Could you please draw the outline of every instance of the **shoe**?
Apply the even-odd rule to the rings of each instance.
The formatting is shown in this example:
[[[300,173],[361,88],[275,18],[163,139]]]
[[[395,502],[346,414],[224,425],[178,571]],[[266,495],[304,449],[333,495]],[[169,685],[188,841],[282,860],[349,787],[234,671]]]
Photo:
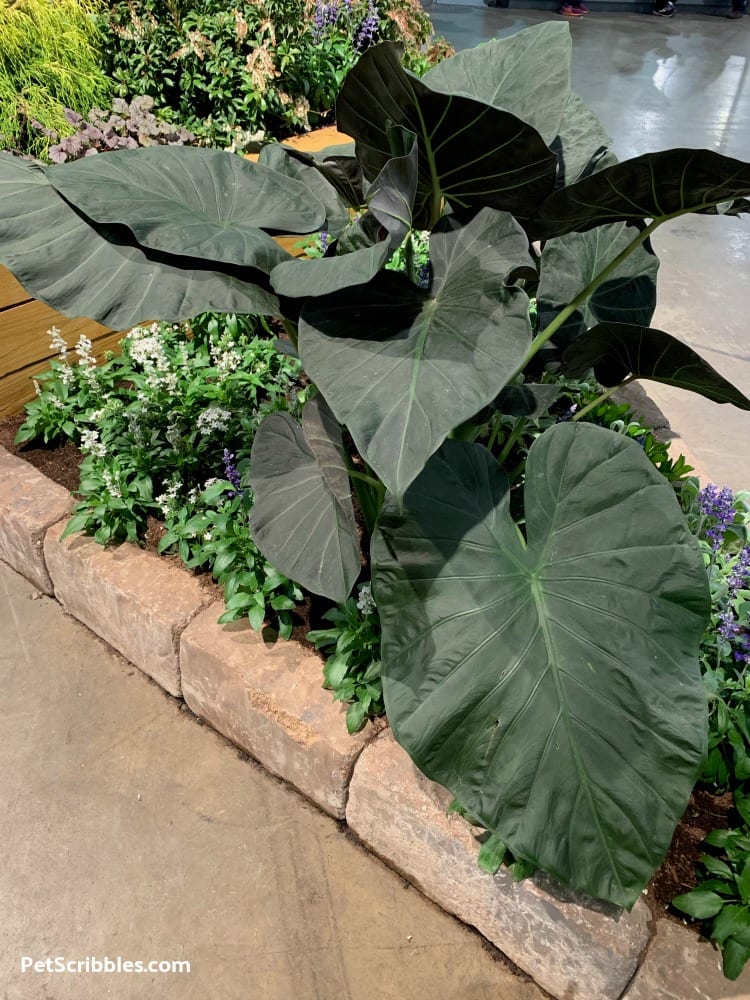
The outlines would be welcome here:
[[[676,12],[676,5],[670,0],[667,1],[662,7],[658,8],[654,7],[653,14],[657,16],[670,17],[674,16]]]
[[[574,5],[570,3],[565,3],[560,7],[559,12],[562,15],[570,17],[582,17],[587,11],[583,7]]]
[[[741,9],[737,8],[733,8],[729,13],[725,15],[725,19],[731,19],[733,20],[743,18],[745,11]]]

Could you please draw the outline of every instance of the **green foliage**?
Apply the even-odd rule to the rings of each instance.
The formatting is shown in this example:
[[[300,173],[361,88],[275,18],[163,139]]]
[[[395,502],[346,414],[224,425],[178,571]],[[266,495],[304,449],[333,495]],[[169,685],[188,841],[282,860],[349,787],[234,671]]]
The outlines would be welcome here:
[[[746,825],[740,830],[717,830],[708,835],[705,842],[711,850],[701,857],[700,866],[703,876],[699,885],[690,892],[677,897],[672,901],[675,907],[695,919],[709,922],[710,937],[722,951],[724,975],[731,980],[737,979],[750,958],[750,834]]]
[[[66,107],[83,114],[107,99],[111,86],[99,67],[100,37],[93,18],[103,5],[97,0],[0,0],[0,149],[15,149],[38,156],[45,154],[50,138],[31,127],[33,121],[64,136],[73,130],[65,115]]]
[[[405,44],[407,66],[425,71],[442,53],[427,48],[432,24],[416,0],[315,0],[243,2],[231,8],[214,0],[121,0],[111,3],[101,22],[106,35],[105,64],[122,98],[145,93],[155,99],[160,109],[170,109],[175,119],[212,143],[244,148],[256,134],[284,135],[319,125],[330,116],[337,93],[360,52],[375,40],[391,39]]]
[[[682,485],[681,498],[688,523],[700,542],[711,590],[711,617],[701,642],[700,663],[709,703],[708,754],[702,768],[700,782],[714,790],[731,790],[739,826],[735,830],[715,830],[704,841],[709,848],[717,848],[701,858],[697,888],[673,900],[673,905],[694,918],[706,921],[709,934],[722,950],[725,976],[735,980],[750,957],[750,802],[750,681],[746,670],[750,661],[750,493],[734,494],[726,487],[718,491],[711,483],[702,489],[693,478]]]
[[[706,746],[707,708],[697,650],[711,610],[703,554],[687,527],[673,489],[632,435],[584,422],[623,382],[648,376],[750,409],[750,401],[694,355],[687,358],[676,337],[650,329],[657,267],[648,238],[661,225],[687,212],[735,215],[750,208],[750,165],[709,151],[673,149],[619,163],[607,149],[606,132],[569,88],[571,43],[567,25],[548,22],[443,62],[420,80],[403,68],[392,43],[369,47],[349,73],[337,102],[338,125],[355,140],[355,155],[337,149],[314,158],[274,148],[254,167],[228,167],[206,151],[172,148],[128,151],[39,172],[0,155],[0,255],[28,288],[69,309],[130,324],[156,314],[169,322],[206,309],[280,314],[314,391],[302,415],[272,414],[256,432],[251,453],[251,529],[266,559],[305,587],[344,602],[368,558],[381,622],[383,696],[394,734],[426,774],[449,788],[518,859],[546,869],[582,892],[630,907],[665,853],[701,766]],[[580,371],[583,356],[613,384],[566,419],[550,421],[561,387]],[[327,232],[325,256],[299,261],[264,252],[265,236],[288,230],[290,210],[301,233]],[[422,282],[385,266],[413,230],[428,231],[429,263]],[[289,188],[283,214],[274,196],[264,214],[261,191],[278,183]],[[527,433],[526,417],[539,421],[538,432]],[[233,203],[226,184],[244,192]]]
[[[347,727],[350,733],[358,732],[369,718],[383,713],[380,652],[380,623],[369,582],[358,585],[358,598],[350,597],[343,603],[325,613],[324,618],[331,623],[331,628],[309,631],[307,637],[319,649],[330,650],[324,668],[324,686],[334,692],[334,700],[348,702]]]
[[[226,610],[218,619],[219,623],[231,622],[246,616],[252,628],[259,631],[269,620],[284,640],[291,637],[293,626],[292,612],[304,596],[298,586],[281,574],[262,556],[250,533],[248,516],[252,503],[251,491],[227,480],[218,480],[206,487],[197,498],[178,499],[174,489],[162,508],[165,518],[166,532],[159,544],[159,552],[166,552],[175,548],[189,569],[209,567],[215,580],[223,587]],[[246,471],[246,458],[233,467],[234,456],[226,455],[227,471]]]
[[[64,534],[85,531],[102,544],[142,540],[149,515],[161,515],[166,520],[166,533],[159,545],[161,552],[175,548],[189,568],[208,568],[224,590],[227,610],[221,620],[227,622],[246,615],[255,629],[271,621],[282,637],[288,638],[294,625],[290,612],[303,597],[299,588],[270,565],[254,543],[249,530],[250,490],[223,478],[229,473],[238,476],[247,468],[247,456],[243,457],[263,416],[290,407],[296,413],[306,393],[296,382],[299,363],[276,350],[257,321],[242,317],[205,314],[186,329],[157,324],[132,330],[121,342],[121,353],[97,367],[91,357],[91,343],[82,337],[73,356],[57,330],[51,331],[52,347],[59,352],[49,371],[39,376],[37,398],[27,406],[27,416],[18,433],[17,442],[40,438],[47,443],[67,437],[87,453],[81,468],[80,497]]]

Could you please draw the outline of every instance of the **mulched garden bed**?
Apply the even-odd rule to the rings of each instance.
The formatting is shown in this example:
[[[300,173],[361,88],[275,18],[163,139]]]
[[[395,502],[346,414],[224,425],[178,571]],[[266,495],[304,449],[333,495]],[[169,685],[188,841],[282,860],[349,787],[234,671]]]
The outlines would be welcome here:
[[[732,794],[715,795],[704,789],[696,789],[676,830],[668,853],[662,865],[649,884],[645,898],[655,916],[663,916],[671,900],[676,896],[689,891],[697,884],[695,864],[704,852],[702,841],[711,830],[729,828],[732,824]],[[79,469],[83,456],[70,441],[60,445],[13,444],[13,439],[24,418],[22,414],[0,418],[0,444],[13,454],[27,461],[53,481],[72,491],[76,491],[79,481]],[[304,624],[294,631],[293,638],[311,649],[315,648],[303,638],[312,619],[317,619],[316,608],[303,605],[298,612]],[[149,518],[144,548],[155,552],[164,531],[163,525],[156,518]],[[207,573],[199,574],[203,585],[213,591],[217,600],[224,598],[222,590]],[[162,557],[183,565],[177,555]],[[316,620],[313,627],[320,627]],[[682,922],[682,917],[674,917]]]

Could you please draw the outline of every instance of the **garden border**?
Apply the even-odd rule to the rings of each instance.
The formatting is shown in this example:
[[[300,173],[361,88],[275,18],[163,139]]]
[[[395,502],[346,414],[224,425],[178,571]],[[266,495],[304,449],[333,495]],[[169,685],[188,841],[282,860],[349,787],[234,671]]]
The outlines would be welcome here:
[[[421,775],[382,722],[370,722],[354,738],[346,733],[344,710],[321,687],[320,659],[297,643],[268,644],[243,621],[220,626],[216,621],[222,609],[187,571],[131,544],[105,549],[82,534],[60,539],[71,505],[71,494],[25,462],[0,447],[0,558],[174,696],[183,698],[191,711],[328,814],[345,822],[361,842],[444,909],[477,929],[554,998],[565,1000],[654,1000],[658,998],[729,997],[717,951],[691,931],[668,919],[656,921],[642,898],[629,913],[604,904],[589,902],[539,876],[515,884],[506,869],[491,876],[477,868],[479,845],[465,819],[445,813],[450,793]]]

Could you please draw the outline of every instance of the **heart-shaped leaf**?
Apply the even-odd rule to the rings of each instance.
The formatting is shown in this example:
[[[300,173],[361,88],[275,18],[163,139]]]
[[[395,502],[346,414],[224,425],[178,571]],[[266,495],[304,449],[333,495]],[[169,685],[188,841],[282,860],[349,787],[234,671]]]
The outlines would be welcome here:
[[[384,241],[379,233],[378,240],[356,248],[358,237],[354,236],[355,246],[346,246],[353,241],[350,233],[343,237],[335,255],[309,260],[289,260],[279,265],[272,274],[272,285],[279,295],[290,297],[323,296],[351,286],[367,283],[383,268],[394,251],[403,241],[411,226],[411,213],[417,186],[417,143],[413,132],[402,137],[405,153],[389,160],[368,191],[369,214],[357,220],[353,229],[359,235],[372,236],[379,226],[383,227],[387,236]]]
[[[429,239],[433,278],[429,294],[398,273],[384,272],[368,285],[306,302],[301,314],[299,348],[304,367],[323,392],[338,420],[346,425],[362,455],[391,491],[401,495],[448,433],[494,399],[523,358],[531,339],[526,293],[505,283],[510,270],[529,259],[526,235],[510,216],[486,208],[464,227],[456,217],[446,217]]]
[[[68,316],[87,316],[117,330],[126,330],[141,322],[158,319],[175,323],[206,311],[277,315],[280,310],[278,299],[262,283],[266,276],[252,270],[211,267],[204,262],[183,257],[175,258],[139,247],[128,229],[96,227],[58,195],[41,169],[8,153],[0,153],[0,262],[7,266],[30,293]]]
[[[563,187],[595,172],[604,166],[608,166],[617,161],[613,154],[606,152],[613,141],[597,117],[591,112],[577,95],[569,92],[565,105],[558,134],[550,146],[558,156],[559,166],[556,187]]]
[[[443,198],[455,209],[489,206],[527,218],[553,189],[557,161],[534,128],[507,112],[469,98],[435,92],[401,67],[398,48],[390,42],[367,49],[347,78],[336,104],[338,127],[355,138],[357,154],[366,177],[373,180],[392,156],[387,130],[397,125],[416,133],[419,145],[419,184],[414,214],[415,228],[432,229],[441,213]]]
[[[676,338],[658,329],[618,323],[602,323],[581,335],[564,353],[563,360],[565,371],[578,376],[593,368],[597,380],[604,386],[618,385],[628,376],[661,382],[694,392],[718,403],[730,403],[741,409],[750,410],[750,400],[694,351]]]
[[[554,384],[542,384],[526,383],[506,386],[493,401],[491,405],[501,413],[517,417],[527,417],[536,418],[545,413],[562,394],[564,387]]]
[[[349,224],[348,202],[341,197],[337,188],[327,178],[324,172],[319,169],[313,160],[306,162],[291,154],[290,148],[276,143],[270,143],[262,148],[258,160],[259,164],[272,170],[281,175],[298,180],[310,189],[314,198],[324,206],[326,213],[322,228],[334,238]]]
[[[459,52],[438,64],[422,77],[422,82],[433,91],[467,97],[511,113],[534,128],[549,147],[558,134],[570,89],[570,71],[572,46],[569,26],[565,23],[548,21],[514,33],[509,37],[491,40],[479,46]]]
[[[529,228],[535,239],[546,239],[574,231],[582,232],[605,223],[642,219],[663,221],[688,213],[715,213],[719,205],[723,214],[737,214],[750,210],[750,164],[708,150],[674,149],[644,155],[614,164],[556,192],[545,201]]]
[[[360,571],[359,540],[353,507],[340,428],[322,397],[317,395],[305,405],[301,428],[287,413],[275,413],[265,419],[256,433],[251,452],[251,483],[255,499],[250,518],[251,530],[256,544],[277,569],[309,590],[339,602],[346,599]]]
[[[547,241],[543,248],[537,303],[539,328],[543,329],[639,236],[638,230],[623,222],[598,227],[584,233],[572,233]],[[658,258],[650,249],[640,244],[572,315],[555,335],[555,344],[566,346],[585,329],[598,323],[607,321],[649,325],[656,305],[656,280],[659,264]]]
[[[671,489],[634,441],[590,424],[558,424],[534,442],[528,458],[525,494],[526,544],[510,516],[508,483],[493,456],[481,446],[449,439],[404,497],[405,513],[395,500],[386,503],[373,539],[374,588],[383,627],[383,683],[387,713],[396,737],[426,775],[449,788],[466,808],[519,855],[588,895],[631,906],[663,857],[693,787],[706,744],[707,710],[696,652],[711,608],[703,559]]]
[[[289,256],[263,229],[292,233],[306,233],[322,228],[327,210],[304,182],[224,151],[175,146],[154,146],[145,148],[116,151],[105,156],[88,157],[46,169],[48,180],[65,199],[99,224],[123,224],[133,232],[140,245],[166,253],[202,258],[208,261],[254,267],[269,273],[273,266]]]

